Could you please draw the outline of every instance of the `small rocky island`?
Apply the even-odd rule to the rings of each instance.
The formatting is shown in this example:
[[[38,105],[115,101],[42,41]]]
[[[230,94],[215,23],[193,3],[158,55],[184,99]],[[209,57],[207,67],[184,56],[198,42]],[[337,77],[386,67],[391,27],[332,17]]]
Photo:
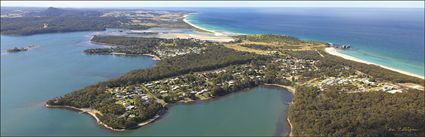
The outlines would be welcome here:
[[[30,51],[28,50],[38,47],[35,45],[31,45],[29,46],[20,48],[16,47],[9,49],[5,50],[9,53],[14,53],[23,52]]]
[[[351,49],[351,46],[347,44],[342,44],[328,43],[329,46],[337,49],[348,50],[346,49]]]

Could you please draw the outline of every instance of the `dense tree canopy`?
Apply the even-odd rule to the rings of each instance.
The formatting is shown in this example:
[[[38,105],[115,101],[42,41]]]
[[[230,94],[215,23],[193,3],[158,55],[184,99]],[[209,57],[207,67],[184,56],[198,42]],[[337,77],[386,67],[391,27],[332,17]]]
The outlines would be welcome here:
[[[424,136],[424,132],[425,123],[424,119],[425,115],[424,91],[412,91],[405,93],[394,94],[382,92],[375,92],[353,93],[349,94],[338,91],[323,91],[310,87],[298,87],[295,95],[293,104],[289,107],[289,117],[293,126],[293,134],[296,136]]]

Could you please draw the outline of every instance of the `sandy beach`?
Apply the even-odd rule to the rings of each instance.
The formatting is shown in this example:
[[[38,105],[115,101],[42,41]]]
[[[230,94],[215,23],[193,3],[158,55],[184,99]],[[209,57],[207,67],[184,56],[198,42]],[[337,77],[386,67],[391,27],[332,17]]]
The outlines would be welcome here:
[[[270,86],[275,86],[287,89],[287,90],[293,94],[295,94],[295,88],[290,86],[281,85],[279,84],[265,84],[263,85]]]
[[[219,32],[215,30],[207,29],[194,24],[190,22],[187,18],[187,17],[191,15],[189,14],[185,15],[184,14],[184,18],[183,21],[193,27],[197,29],[211,33],[212,33],[216,36],[232,36],[243,35],[247,35],[243,33],[228,32],[224,32],[224,31]]]
[[[291,137],[293,136],[293,129],[292,131],[293,127],[292,124],[288,116],[287,121],[290,129],[289,134],[288,136]]]
[[[153,122],[161,117],[161,115],[155,115],[154,117],[144,122],[138,124],[138,127],[140,127],[144,126]]]
[[[184,14],[184,18],[183,21],[191,26],[200,30],[201,30],[212,33],[217,36],[221,36],[225,34],[217,32],[216,31],[203,28],[194,24],[187,20],[187,17],[191,15],[189,14],[185,15]]]
[[[190,22],[190,21],[186,18],[192,14],[186,14],[188,15],[184,15],[184,17],[183,21],[189,25],[197,29],[213,34],[214,35],[208,36],[209,35],[201,32],[200,32],[196,34],[180,34],[179,38],[180,37],[190,37],[199,39],[204,40],[209,40],[221,42],[227,42],[235,40],[230,36],[241,35],[243,35],[242,34],[226,32],[218,32],[214,30],[207,29],[194,24]]]
[[[330,54],[333,55],[341,57],[345,59],[354,61],[362,63],[376,65],[380,67],[394,71],[407,75],[419,78],[424,79],[424,77],[419,75],[408,72],[401,70],[400,70],[393,68],[381,65],[375,63],[369,62],[359,59],[358,58],[347,55],[337,52],[337,49],[330,47],[326,48],[325,47],[325,51]]]
[[[152,54],[142,54],[146,56],[152,57],[152,60],[157,60],[155,61],[161,60],[160,57],[157,56]]]

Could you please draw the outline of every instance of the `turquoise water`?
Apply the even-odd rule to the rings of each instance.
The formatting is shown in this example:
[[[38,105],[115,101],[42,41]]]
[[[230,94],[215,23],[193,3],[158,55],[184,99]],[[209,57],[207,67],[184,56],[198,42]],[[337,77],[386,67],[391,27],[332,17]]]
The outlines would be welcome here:
[[[389,67],[398,69],[424,76],[424,14],[424,8],[413,8],[409,9],[401,8],[209,8],[203,9],[189,9],[197,13],[188,17],[189,21],[194,24],[210,30],[214,30],[226,32],[250,34],[256,33],[269,34],[284,34],[298,37],[302,39],[317,40],[328,42],[337,43],[350,44],[354,50],[344,51],[342,53],[346,54],[368,61]]]
[[[81,52],[85,49],[100,46],[88,43],[92,32],[76,32],[74,33],[58,33],[15,37],[1,35],[1,135],[33,135],[42,136],[51,135],[55,136],[66,135],[196,135],[273,135],[287,132],[286,118],[287,104],[291,99],[291,94],[285,90],[281,89],[258,87],[242,93],[233,94],[213,101],[198,104],[182,105],[173,106],[164,117],[152,124],[138,129],[120,133],[112,132],[97,125],[94,119],[87,115],[63,109],[48,109],[42,106],[45,100],[53,98],[101,81],[116,77],[134,69],[153,67],[155,63],[151,58],[142,56],[134,57],[86,55]],[[12,54],[2,52],[6,49],[16,47],[24,47],[32,44],[40,46],[27,52]]]

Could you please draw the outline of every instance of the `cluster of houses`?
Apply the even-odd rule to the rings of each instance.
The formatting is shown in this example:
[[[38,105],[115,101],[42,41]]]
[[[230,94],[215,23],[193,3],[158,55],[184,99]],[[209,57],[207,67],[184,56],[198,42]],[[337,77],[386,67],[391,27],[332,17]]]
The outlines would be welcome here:
[[[269,68],[264,65],[243,64],[210,71],[199,72],[191,74],[187,74],[175,77],[169,78],[143,83],[143,86],[150,90],[153,95],[158,96],[172,96],[180,99],[178,100],[183,100],[194,95],[199,98],[207,98],[212,96],[213,87],[230,87],[235,86],[240,83],[238,82],[243,80],[248,81],[252,81],[254,80],[261,81],[265,79],[265,70]],[[296,71],[296,73],[302,72],[312,68],[310,67],[316,62],[312,60],[296,59],[277,59],[272,62],[274,63],[279,62],[278,64],[280,68],[291,71]]]
[[[361,77],[361,75],[351,75],[353,76],[345,77],[341,77],[337,78],[333,77],[329,77],[325,79],[318,82],[317,85],[321,90],[328,86],[340,85],[345,84],[349,84],[357,87],[359,89],[355,90],[361,92],[368,91],[381,91],[391,93],[397,93],[402,92],[403,88],[397,85],[396,85],[389,83],[384,82],[382,83],[378,83],[370,80],[369,78],[365,77]],[[351,92],[349,93],[354,93],[355,91]]]
[[[347,92],[351,93],[369,91],[382,91],[390,93],[398,93],[403,91],[403,88],[397,85],[385,82],[381,83],[376,82],[367,77],[368,76],[360,72],[355,72],[357,74],[346,77],[328,77],[322,80],[318,81],[316,85],[322,90],[326,87],[340,85],[351,85],[357,88]],[[305,71],[315,71],[319,69],[313,65],[318,61],[312,60],[296,59],[280,58],[273,61],[275,63],[279,63],[281,71],[290,72],[290,74],[295,75]],[[344,67],[345,70],[351,69],[348,67]],[[314,85],[310,82],[307,82],[308,85]]]
[[[305,71],[315,71],[319,69],[316,67],[314,67],[314,64],[318,61],[314,60],[298,59],[296,59],[284,58],[274,59],[273,63],[278,63],[280,67],[280,71],[287,72],[288,72],[291,74],[298,74]]]
[[[118,87],[107,89],[107,92],[111,93],[118,103],[123,105],[127,111],[131,110],[135,108],[136,108],[133,103],[134,99],[136,98],[140,98],[143,102],[144,104],[149,103],[149,95],[148,95],[143,91],[141,87],[133,86],[128,86],[126,87]]]
[[[204,47],[187,47],[183,48],[163,48],[155,50],[154,51],[156,54],[162,58],[173,57],[181,55],[189,54],[191,53],[200,54],[203,50],[207,49]]]
[[[199,98],[207,98],[212,96],[212,88],[217,86],[226,87],[230,87],[234,86],[238,84],[238,80],[253,80],[255,79],[260,80],[264,79],[264,72],[265,66],[260,66],[256,68],[252,68],[252,65],[240,65],[238,66],[233,66],[211,71],[200,72],[192,74],[187,74],[171,78],[148,82],[142,85],[147,88],[154,94],[158,96],[174,96],[182,100],[193,95]],[[228,75],[224,79],[223,75]]]
[[[352,75],[348,77],[337,77],[339,78],[333,77],[329,77],[321,81],[317,84],[319,88],[323,88],[325,86],[330,86],[344,84],[362,85],[366,87],[366,86],[371,87],[375,86],[378,84],[375,82],[370,81],[370,79],[365,77],[360,77],[357,75]]]
[[[236,86],[241,81],[252,81],[254,80],[261,81],[265,79],[265,70],[268,69],[265,65],[244,64],[242,65],[232,66],[210,71],[199,72],[195,73],[182,75],[180,76],[142,83],[144,84],[142,85],[152,92],[156,96],[172,96],[175,98],[179,98],[179,100],[183,100],[194,95],[199,98],[207,98],[212,96],[213,87],[229,87]],[[296,71],[296,73],[315,69],[311,67],[316,61],[312,60],[296,59],[277,59],[272,62],[275,64],[277,63],[281,69],[288,71]],[[291,74],[281,73],[287,75]],[[285,76],[278,76],[281,77],[287,77]]]

